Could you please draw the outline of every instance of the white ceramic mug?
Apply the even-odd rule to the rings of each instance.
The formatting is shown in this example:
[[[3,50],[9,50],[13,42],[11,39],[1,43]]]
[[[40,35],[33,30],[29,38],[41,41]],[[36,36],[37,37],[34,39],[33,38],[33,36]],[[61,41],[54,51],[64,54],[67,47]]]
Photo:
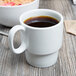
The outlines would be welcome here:
[[[31,53],[37,55],[44,55],[53,53],[57,52],[60,48],[62,44],[63,30],[63,16],[59,13],[53,10],[47,9],[34,9],[36,10],[32,10],[24,13],[20,16],[20,21],[21,25],[17,25],[12,28],[9,33],[9,45],[13,52],[17,54],[19,54],[26,50],[26,49]],[[53,26],[48,27],[44,28],[45,27],[41,28],[34,27],[28,26],[28,25],[24,23],[24,19],[25,20],[31,17],[35,17],[33,16],[50,16],[55,18],[60,21],[59,22],[59,23]],[[20,31],[18,30],[23,30],[22,34],[21,32],[22,38],[21,42],[22,40],[22,42],[20,47],[16,49],[14,47],[13,42],[14,36],[17,31]]]
[[[37,67],[46,68],[44,67],[49,67],[53,65],[57,62],[58,55],[58,51],[54,53],[46,55],[36,55],[32,54],[28,51],[26,51],[25,54],[27,62],[31,65]]]

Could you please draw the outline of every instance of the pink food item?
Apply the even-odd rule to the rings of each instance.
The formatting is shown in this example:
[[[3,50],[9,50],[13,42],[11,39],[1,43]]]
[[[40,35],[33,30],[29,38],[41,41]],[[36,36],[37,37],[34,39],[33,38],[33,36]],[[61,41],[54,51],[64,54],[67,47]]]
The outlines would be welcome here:
[[[9,3],[5,3],[1,6],[14,6],[16,4],[13,2],[7,2]]]
[[[23,4],[19,4],[17,5],[21,5]]]

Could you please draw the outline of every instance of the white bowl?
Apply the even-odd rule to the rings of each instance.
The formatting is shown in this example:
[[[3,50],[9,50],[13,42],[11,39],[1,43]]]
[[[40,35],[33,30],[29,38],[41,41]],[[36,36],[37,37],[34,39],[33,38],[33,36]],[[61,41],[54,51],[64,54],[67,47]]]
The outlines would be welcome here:
[[[25,56],[26,54],[26,59],[29,64],[36,67],[41,67],[42,68],[51,66],[55,64],[57,60],[58,56],[58,51],[52,54],[44,55],[36,55],[29,53],[31,52],[26,51]]]
[[[0,6],[0,24],[4,24],[3,25],[11,27],[15,25],[19,24],[19,17],[22,13],[33,9],[37,9],[39,6],[39,0],[35,0],[32,2],[28,3],[24,5],[16,6]]]

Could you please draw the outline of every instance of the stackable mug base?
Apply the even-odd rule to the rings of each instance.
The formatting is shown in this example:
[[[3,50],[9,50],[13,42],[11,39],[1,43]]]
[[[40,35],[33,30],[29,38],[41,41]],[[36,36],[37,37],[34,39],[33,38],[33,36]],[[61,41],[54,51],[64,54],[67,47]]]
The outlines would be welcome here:
[[[58,51],[52,54],[44,55],[36,55],[32,54],[28,51],[25,52],[26,58],[27,63],[35,67],[46,68],[44,67],[49,67],[55,64],[57,60],[58,56]]]

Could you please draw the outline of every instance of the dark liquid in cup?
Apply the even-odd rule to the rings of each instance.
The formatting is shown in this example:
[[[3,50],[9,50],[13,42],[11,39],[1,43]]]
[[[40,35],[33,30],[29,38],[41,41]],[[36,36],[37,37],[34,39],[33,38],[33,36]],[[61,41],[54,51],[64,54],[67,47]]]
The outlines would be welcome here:
[[[46,27],[50,27],[55,25],[59,23],[60,22],[56,19],[52,17],[48,16],[40,16],[36,17],[33,17],[29,18],[23,22],[29,26],[33,27],[37,27],[41,28]]]

